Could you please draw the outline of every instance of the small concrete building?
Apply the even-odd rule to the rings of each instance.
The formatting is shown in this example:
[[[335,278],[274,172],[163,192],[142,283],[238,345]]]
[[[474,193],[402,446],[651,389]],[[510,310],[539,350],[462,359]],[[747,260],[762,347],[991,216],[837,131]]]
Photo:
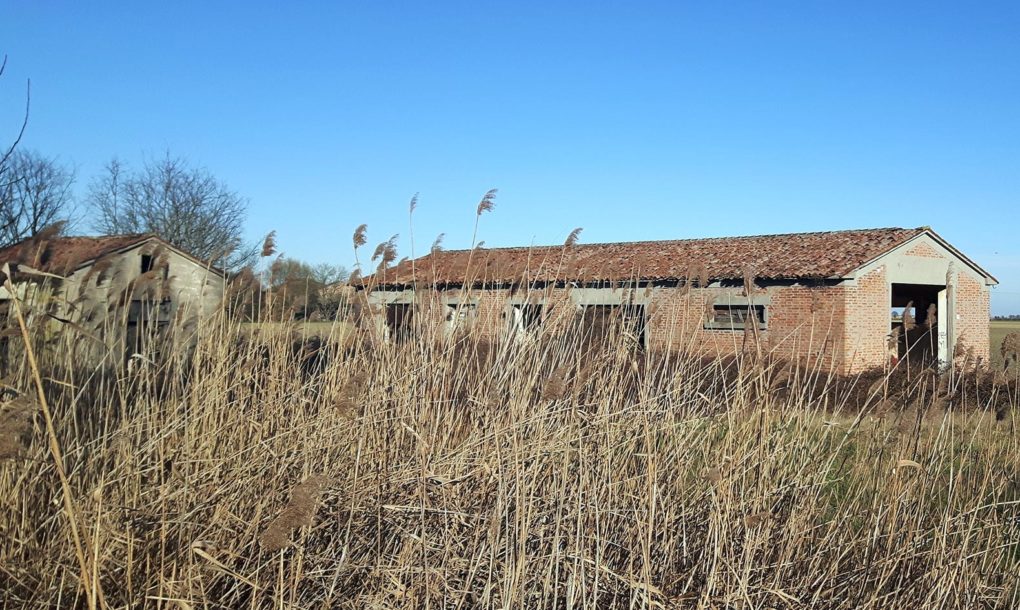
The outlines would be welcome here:
[[[987,362],[989,354],[989,289],[997,280],[928,227],[912,229],[891,228],[724,238],[446,251],[439,251],[380,271],[363,281],[379,329],[393,341],[427,326],[475,325],[481,336],[495,341],[532,335],[560,314],[594,320],[612,312],[645,350],[680,350],[714,356],[738,353],[752,340],[757,348],[788,359],[802,360],[834,373],[849,374],[884,367],[903,358],[947,365],[955,357]]]
[[[144,334],[144,330],[166,325],[175,320],[187,324],[209,315],[221,306],[226,277],[222,271],[171,245],[154,234],[138,234],[94,237],[44,237],[27,239],[0,251],[0,265],[9,265],[13,287],[33,315],[45,315],[56,322],[71,322],[88,330],[101,331],[108,343],[125,339],[128,348]],[[7,314],[11,295],[6,287],[0,287],[0,310]]]

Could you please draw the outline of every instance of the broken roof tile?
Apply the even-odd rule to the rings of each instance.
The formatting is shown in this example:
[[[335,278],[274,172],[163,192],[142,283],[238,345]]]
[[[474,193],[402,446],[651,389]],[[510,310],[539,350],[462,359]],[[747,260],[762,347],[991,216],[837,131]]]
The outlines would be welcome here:
[[[742,279],[745,266],[750,266],[756,279],[784,280],[839,278],[919,234],[926,229],[883,228],[843,231],[679,240],[584,244],[570,246],[518,247],[433,252],[414,261],[414,267],[409,260],[364,279],[364,284],[399,286],[413,283],[463,285],[467,278],[471,284],[512,284],[557,281],[667,281],[696,277],[703,268],[712,279]]]
[[[81,236],[44,238],[30,238],[0,250],[0,264],[24,265],[45,272],[63,276],[67,276],[83,264],[148,239],[153,234],[135,234],[97,237],[85,237]]]

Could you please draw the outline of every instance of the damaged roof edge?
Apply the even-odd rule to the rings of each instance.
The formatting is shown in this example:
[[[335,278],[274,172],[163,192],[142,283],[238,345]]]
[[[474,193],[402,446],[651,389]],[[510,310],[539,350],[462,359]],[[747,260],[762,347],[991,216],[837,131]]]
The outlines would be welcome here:
[[[998,279],[983,268],[952,245],[935,231],[929,227],[924,227],[926,233],[961,260],[971,267],[986,279],[986,285],[999,285]]]
[[[144,244],[149,241],[155,240],[162,246],[185,258],[199,266],[226,278],[226,271],[212,264],[211,261],[204,261],[179,248],[168,242],[155,233],[148,233],[140,235],[138,240],[122,247],[112,249],[98,256],[80,263],[73,271],[79,270],[93,264],[101,258],[114,254],[120,254],[131,250]]]
[[[486,250],[454,250],[431,253],[414,260],[414,267],[406,261],[361,279],[361,288],[391,288],[418,284],[451,286],[519,284],[533,282],[568,281],[597,282],[670,281],[696,277],[717,280],[741,280],[749,273],[760,280],[840,280],[869,262],[926,232],[926,228],[890,228],[695,239],[584,244],[580,245],[497,248]]]
[[[897,249],[905,246],[927,235],[947,250],[955,257],[968,266],[984,278],[988,286],[998,285],[998,280],[983,268],[956,248],[940,235],[928,226],[919,227],[917,234],[890,248],[851,270],[846,275],[832,278],[845,280],[854,278],[857,271],[874,263]]]
[[[26,264],[25,259],[26,248],[46,246],[46,250],[56,252],[56,260],[48,262],[43,262],[41,270],[66,278],[80,270],[94,264],[102,258],[127,252],[151,242],[156,242],[162,247],[221,277],[226,277],[226,272],[209,261],[203,261],[162,239],[157,233],[146,233],[103,236],[61,236],[41,240],[36,237],[26,239],[0,250],[0,259],[13,264]]]

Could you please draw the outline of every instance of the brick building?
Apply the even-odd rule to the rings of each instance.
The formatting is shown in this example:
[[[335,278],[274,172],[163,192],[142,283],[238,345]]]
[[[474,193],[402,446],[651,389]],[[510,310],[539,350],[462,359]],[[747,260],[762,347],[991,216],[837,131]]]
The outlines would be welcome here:
[[[0,265],[7,265],[12,286],[28,311],[38,314],[44,312],[54,328],[60,328],[65,320],[103,336],[109,345],[121,343],[133,350],[148,330],[169,325],[172,319],[190,325],[220,309],[225,285],[224,272],[175,247],[152,233],[95,237],[79,236],[32,237],[0,250]],[[6,286],[0,286],[0,323],[8,316],[11,295]]]
[[[893,228],[744,237],[437,252],[378,272],[364,281],[378,329],[393,341],[420,329],[451,329],[468,324],[493,341],[525,338],[570,318],[594,325],[609,315],[619,322],[647,350],[686,350],[709,355],[733,354],[747,347],[750,338],[756,347],[787,358],[808,360],[827,370],[850,375],[905,358],[949,363],[951,356],[989,359],[989,288],[998,281],[929,228],[912,229]]]

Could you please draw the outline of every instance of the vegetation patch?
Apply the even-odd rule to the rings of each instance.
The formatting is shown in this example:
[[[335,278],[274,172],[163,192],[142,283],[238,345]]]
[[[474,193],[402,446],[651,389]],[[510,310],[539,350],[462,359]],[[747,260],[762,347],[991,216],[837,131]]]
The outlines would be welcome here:
[[[643,351],[621,328],[610,328],[598,342],[571,332],[542,333],[533,341],[482,342],[470,329],[454,335],[420,329],[395,345],[350,322],[341,333],[313,334],[297,325],[245,325],[222,316],[204,320],[186,338],[173,326],[128,359],[112,351],[99,364],[85,365],[74,329],[21,342],[16,325],[9,336],[0,469],[0,588],[11,606],[133,607],[474,607],[581,608],[683,607],[940,608],[1011,607],[1020,602],[1016,576],[1020,567],[1020,449],[1016,435],[1017,379],[982,369],[944,373],[922,369],[841,379],[753,352],[722,360]],[[46,413],[52,417],[53,442],[47,436]]]

